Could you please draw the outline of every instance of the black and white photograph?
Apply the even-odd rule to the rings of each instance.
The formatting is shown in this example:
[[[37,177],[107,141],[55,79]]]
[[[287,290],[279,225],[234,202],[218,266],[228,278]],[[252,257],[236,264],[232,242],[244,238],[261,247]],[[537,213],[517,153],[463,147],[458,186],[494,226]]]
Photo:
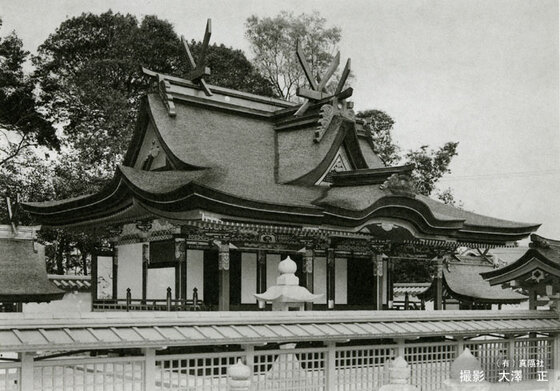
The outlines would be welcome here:
[[[0,0],[0,391],[560,391],[560,139],[559,0],[323,0],[93,0]]]

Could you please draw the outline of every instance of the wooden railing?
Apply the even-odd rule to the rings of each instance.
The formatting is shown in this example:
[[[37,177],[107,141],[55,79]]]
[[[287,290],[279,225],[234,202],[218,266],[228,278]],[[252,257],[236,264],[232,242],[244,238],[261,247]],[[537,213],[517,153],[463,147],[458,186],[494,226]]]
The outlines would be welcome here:
[[[449,376],[451,363],[467,346],[481,363],[486,382],[500,383],[500,375],[504,369],[498,366],[500,361],[511,354],[509,347],[516,350],[530,345],[539,349],[526,350],[522,360],[538,363],[533,366],[520,368],[521,381],[533,383],[547,375],[551,377],[554,364],[554,347],[557,342],[553,337],[523,338],[507,339],[496,338],[466,341],[399,343],[350,346],[338,346],[332,343],[324,347],[281,349],[264,347],[257,349],[251,348],[239,351],[225,351],[211,353],[159,354],[152,348],[144,349],[144,355],[120,357],[101,355],[96,357],[80,356],[35,361],[27,359],[24,353],[21,362],[0,363],[0,389],[8,391],[63,391],[88,390],[183,390],[228,391],[228,368],[239,360],[245,362],[251,370],[250,381],[252,386],[251,390],[306,391],[376,390],[389,381],[388,362],[398,356],[405,358],[412,369],[411,383],[417,386],[420,391],[442,390],[443,383]],[[19,387],[22,383],[30,388]],[[513,372],[510,366],[506,373]]]
[[[203,301],[198,299],[198,293],[197,288],[193,288],[193,294],[192,299],[181,299],[173,298],[171,288],[167,287],[166,299],[132,299],[131,289],[127,288],[126,299],[101,299],[93,300],[92,306],[94,311],[205,311],[214,310],[213,306],[204,305]]]

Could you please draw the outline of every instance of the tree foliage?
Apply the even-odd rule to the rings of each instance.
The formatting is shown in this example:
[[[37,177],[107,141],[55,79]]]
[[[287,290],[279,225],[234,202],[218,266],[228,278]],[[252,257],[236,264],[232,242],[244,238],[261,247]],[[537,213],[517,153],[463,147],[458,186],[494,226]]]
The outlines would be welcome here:
[[[313,74],[320,75],[327,69],[333,58],[338,44],[341,38],[341,30],[337,27],[327,27],[325,18],[321,17],[317,12],[295,16],[290,12],[283,11],[278,16],[261,18],[254,15],[248,18],[246,22],[246,38],[249,40],[254,57],[253,62],[262,75],[270,82],[278,96],[290,100],[294,98],[297,88],[305,85],[305,77],[295,54],[296,42],[300,42]]]
[[[126,150],[135,125],[139,100],[150,88],[150,81],[141,73],[141,66],[157,72],[181,76],[189,70],[180,40],[170,23],[153,16],[146,16],[140,22],[132,15],[109,12],[98,15],[89,13],[64,21],[59,27],[39,48],[35,63],[37,68],[36,73],[42,92],[42,100],[51,118],[64,125],[66,144],[72,148],[83,163],[104,168],[104,172],[110,175]],[[221,45],[211,45],[207,54],[208,62],[213,72],[208,81],[230,88],[271,95],[272,90],[267,83],[254,69],[241,51],[231,49]],[[193,50],[195,57],[200,48],[200,43],[194,43]]]
[[[49,121],[40,112],[34,93],[35,86],[33,80],[24,73],[23,66],[30,53],[24,50],[22,40],[13,32],[5,37],[0,37],[0,167],[9,163],[30,147],[39,146],[44,146],[52,148],[59,148],[59,142],[55,129]],[[0,28],[3,23],[0,19]]]

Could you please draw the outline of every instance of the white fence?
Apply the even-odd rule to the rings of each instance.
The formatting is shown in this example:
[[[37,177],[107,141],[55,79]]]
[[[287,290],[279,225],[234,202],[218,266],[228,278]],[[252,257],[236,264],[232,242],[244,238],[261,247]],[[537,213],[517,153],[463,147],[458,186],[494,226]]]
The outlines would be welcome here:
[[[160,355],[153,349],[145,349],[143,355],[127,357],[89,357],[79,356],[60,359],[31,360],[24,355],[20,362],[0,362],[0,391],[94,391],[140,391],[147,390],[170,391],[227,391],[227,368],[241,358],[252,370],[251,384],[254,391],[268,390],[289,391],[329,391],[376,390],[388,381],[387,362],[399,355],[404,357],[412,368],[412,383],[424,391],[438,390],[449,375],[450,364],[464,348],[468,347],[481,363],[488,381],[497,382],[503,370],[501,366],[505,361],[509,362],[509,373],[516,367],[522,372],[522,380],[538,379],[539,373],[553,369],[555,337],[499,338],[480,340],[409,343],[404,342],[370,345],[349,346],[330,344],[325,347],[276,349],[250,346],[235,352],[224,352]]]

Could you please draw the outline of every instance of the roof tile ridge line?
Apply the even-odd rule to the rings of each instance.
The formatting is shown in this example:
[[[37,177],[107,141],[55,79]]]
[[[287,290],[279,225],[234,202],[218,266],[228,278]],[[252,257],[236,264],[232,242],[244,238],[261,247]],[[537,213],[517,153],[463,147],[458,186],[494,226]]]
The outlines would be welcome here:
[[[207,85],[213,92],[217,92],[223,95],[244,98],[250,100],[274,105],[283,106],[286,108],[297,107],[296,103],[284,100],[278,98],[270,97],[232,89],[224,87],[207,84]],[[203,91],[201,87],[185,79],[179,77],[161,73],[142,67],[142,72],[146,75],[152,77],[156,77],[160,75],[166,80],[176,85]]]

